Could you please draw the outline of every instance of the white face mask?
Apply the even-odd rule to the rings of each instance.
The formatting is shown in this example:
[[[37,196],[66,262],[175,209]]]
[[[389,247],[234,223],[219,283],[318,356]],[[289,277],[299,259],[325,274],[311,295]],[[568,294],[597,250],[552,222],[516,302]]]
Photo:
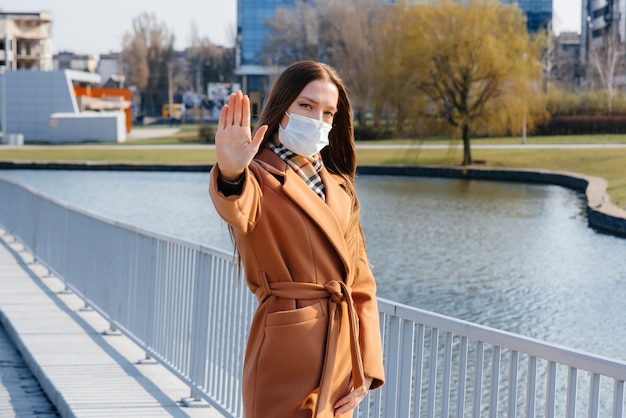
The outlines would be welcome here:
[[[299,155],[306,157],[310,157],[316,154],[329,144],[329,133],[332,128],[331,125],[321,121],[299,115],[293,113],[289,114],[285,112],[289,118],[288,124],[284,129],[279,124],[278,137],[280,142],[289,150]]]

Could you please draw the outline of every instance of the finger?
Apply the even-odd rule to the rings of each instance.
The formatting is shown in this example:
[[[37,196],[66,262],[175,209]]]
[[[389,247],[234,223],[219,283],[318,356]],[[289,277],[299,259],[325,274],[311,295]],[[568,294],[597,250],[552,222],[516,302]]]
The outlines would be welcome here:
[[[335,409],[334,415],[337,416],[347,413],[353,410],[359,405],[360,399],[356,400],[353,400],[349,402],[344,404],[340,407]]]
[[[234,113],[236,106],[236,94],[232,92],[229,98],[228,108],[230,109],[227,120],[227,125],[233,125],[234,123]]]
[[[347,395],[340,399],[333,405],[335,409],[337,409],[350,404],[355,400],[354,392],[351,392],[351,393]]]
[[[250,100],[248,95],[244,95],[243,97],[242,110],[242,126],[245,127],[250,127]]]
[[[243,99],[241,89],[236,92],[235,98],[234,119],[233,124],[237,126],[242,126],[242,117]]]
[[[218,128],[223,129],[225,129],[227,125],[228,109],[228,105],[224,105],[221,111],[220,112],[218,124]]]
[[[258,128],[256,132],[252,141],[253,146],[258,150],[258,149],[264,138],[265,134],[266,133],[268,129],[268,125],[262,125],[262,126]]]
[[[357,407],[358,405],[367,393],[367,390],[363,386],[357,389],[356,389],[349,393],[345,396],[337,401],[333,406],[335,409],[335,415],[340,415],[350,411]]]

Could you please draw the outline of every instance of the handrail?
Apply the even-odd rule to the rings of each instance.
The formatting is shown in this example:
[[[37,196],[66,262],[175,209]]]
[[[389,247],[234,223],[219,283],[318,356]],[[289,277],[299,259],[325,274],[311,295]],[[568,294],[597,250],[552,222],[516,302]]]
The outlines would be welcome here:
[[[47,268],[110,322],[112,328],[122,332],[189,386],[194,397],[204,399],[227,417],[242,417],[241,382],[243,351],[256,301],[245,285],[232,254],[111,220],[44,195],[31,188],[9,180],[0,179],[0,223],[22,242]],[[381,326],[387,383],[380,390],[372,391],[359,407],[358,417],[455,417],[577,416],[577,410],[587,410],[587,417],[622,417],[624,408],[624,382],[626,378],[626,363],[407,306],[379,298]]]

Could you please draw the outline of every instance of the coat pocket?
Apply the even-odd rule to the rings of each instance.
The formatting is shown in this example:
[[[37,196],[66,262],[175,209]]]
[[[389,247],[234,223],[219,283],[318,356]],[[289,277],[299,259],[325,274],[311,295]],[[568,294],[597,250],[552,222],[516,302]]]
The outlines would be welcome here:
[[[260,350],[256,391],[257,399],[262,399],[270,405],[273,403],[282,404],[289,410],[294,410],[309,402],[319,385],[324,362],[328,321],[320,303],[294,310],[275,312],[267,315],[263,342]]]
[[[324,316],[324,313],[320,304],[321,303],[316,303],[316,304],[292,310],[275,312],[267,314],[266,321],[266,327],[286,325],[290,325],[307,322]]]

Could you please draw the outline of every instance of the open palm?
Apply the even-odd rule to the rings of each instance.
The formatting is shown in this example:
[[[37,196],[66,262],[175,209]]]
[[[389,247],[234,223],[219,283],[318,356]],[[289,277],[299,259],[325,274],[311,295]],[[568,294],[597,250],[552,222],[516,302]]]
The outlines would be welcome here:
[[[221,111],[215,140],[217,161],[222,177],[227,180],[237,180],[249,164],[258,150],[267,129],[266,125],[259,128],[253,139],[250,127],[250,101],[248,95],[243,95],[241,91],[231,94],[228,103]]]

